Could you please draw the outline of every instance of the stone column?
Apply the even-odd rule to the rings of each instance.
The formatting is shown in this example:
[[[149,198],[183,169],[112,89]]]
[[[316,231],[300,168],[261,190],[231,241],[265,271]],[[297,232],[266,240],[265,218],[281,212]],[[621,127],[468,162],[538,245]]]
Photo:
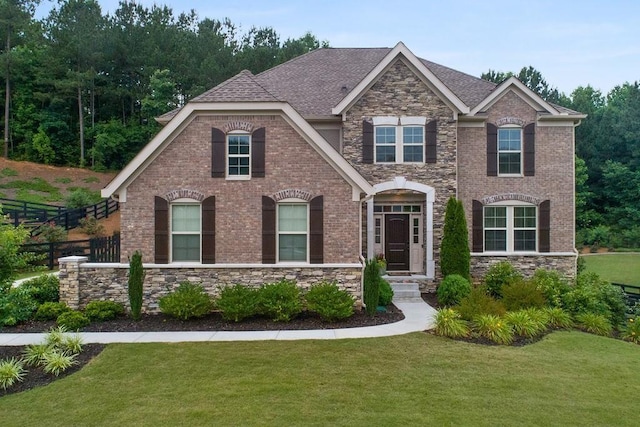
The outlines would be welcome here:
[[[80,295],[80,265],[88,261],[88,257],[82,256],[71,256],[67,257],[59,258],[59,277],[60,285],[59,287],[60,301],[65,303],[71,308],[75,310],[79,309]]]

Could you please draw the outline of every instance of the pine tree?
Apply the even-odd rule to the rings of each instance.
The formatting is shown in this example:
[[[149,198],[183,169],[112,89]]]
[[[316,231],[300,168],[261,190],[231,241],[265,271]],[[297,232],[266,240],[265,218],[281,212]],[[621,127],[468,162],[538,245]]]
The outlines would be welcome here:
[[[440,266],[443,277],[453,274],[458,274],[470,280],[470,256],[467,226],[462,202],[457,200],[455,197],[451,197],[448,202],[445,213],[444,233],[440,253]]]
[[[141,316],[141,311],[143,300],[143,284],[145,275],[142,264],[142,254],[137,250],[132,256],[130,260],[130,264],[128,284],[128,290],[131,313],[134,320],[139,320]]]
[[[366,260],[364,272],[364,280],[363,301],[365,305],[366,314],[372,315],[376,313],[379,299],[380,285],[380,279],[379,267],[376,259]]]

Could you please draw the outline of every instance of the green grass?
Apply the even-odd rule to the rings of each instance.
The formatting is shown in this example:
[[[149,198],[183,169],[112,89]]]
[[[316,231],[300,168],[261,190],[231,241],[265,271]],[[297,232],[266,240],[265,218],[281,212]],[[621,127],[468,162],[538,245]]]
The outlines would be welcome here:
[[[17,190],[16,196],[15,198],[22,201],[36,203],[47,203],[62,200],[62,195],[59,188],[52,185],[43,179],[35,177],[29,180],[15,180],[0,184],[0,188],[13,189]]]
[[[0,176],[8,177],[13,176],[17,176],[18,174],[19,173],[15,170],[11,168],[6,167],[1,170],[0,171]]]
[[[636,254],[627,254],[607,253],[605,254],[598,254],[583,256],[587,271],[596,273],[605,279],[612,282],[640,286],[640,253]]]
[[[640,372],[637,368],[640,346],[574,331],[552,333],[538,343],[524,347],[484,346],[455,341],[423,333],[375,339],[320,341],[153,344],[110,344],[101,355],[79,372],[44,387],[0,398],[0,411],[3,426],[133,425],[140,426],[171,425],[218,425],[222,426],[259,425],[351,426],[356,425],[454,425],[458,426],[531,425],[597,425],[636,426],[638,421],[634,410],[640,389]]]
[[[56,183],[67,184],[72,182],[73,181],[71,178],[65,177],[59,177],[61,178],[56,178],[55,181]]]
[[[98,177],[92,176],[90,177],[83,178],[83,181],[86,183],[96,183],[100,181]]]

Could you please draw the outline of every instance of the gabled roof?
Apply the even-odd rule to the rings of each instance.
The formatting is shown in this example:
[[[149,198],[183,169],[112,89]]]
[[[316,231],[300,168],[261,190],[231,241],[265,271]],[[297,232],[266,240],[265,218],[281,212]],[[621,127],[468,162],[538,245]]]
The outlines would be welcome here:
[[[251,72],[247,70],[243,70],[238,74],[206,92],[192,99],[191,102],[266,102],[281,101],[258,83]]]
[[[108,198],[117,193],[121,201],[126,202],[126,189],[184,129],[195,117],[202,113],[220,112],[241,111],[250,114],[269,112],[280,115],[351,185],[353,192],[353,200],[359,200],[360,193],[372,194],[376,193],[371,185],[293,108],[285,102],[202,102],[190,102],[177,112],[175,116],[134,158],[101,192],[102,197]]]
[[[432,71],[409,50],[404,44],[400,42],[359,82],[357,86],[332,109],[332,114],[342,114],[354,104],[379,78],[397,59],[404,58],[417,71],[418,75],[422,77],[424,82],[441,97],[441,99],[453,109],[460,113],[468,113],[469,107],[439,79],[435,75]]]

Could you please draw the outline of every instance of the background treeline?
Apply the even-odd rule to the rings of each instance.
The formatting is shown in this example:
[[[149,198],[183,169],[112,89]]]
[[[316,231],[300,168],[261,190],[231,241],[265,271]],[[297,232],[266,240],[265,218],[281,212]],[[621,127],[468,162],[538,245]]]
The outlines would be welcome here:
[[[176,14],[166,6],[143,7],[132,1],[121,1],[114,14],[103,14],[96,0],[59,0],[44,19],[35,19],[35,10],[41,0],[0,0],[0,91],[4,94],[3,125],[4,156],[57,165],[76,165],[115,170],[122,168],[160,128],[153,118],[172,109],[245,69],[257,73],[326,44],[309,33],[282,42],[274,29],[253,27],[244,32],[227,19],[199,18],[194,11]],[[638,82],[621,84],[605,95],[590,86],[577,88],[568,96],[545,82],[540,72],[532,67],[524,67],[518,74],[490,71],[481,77],[498,83],[513,74],[547,100],[589,115],[576,130],[577,244],[640,248],[640,87]]]
[[[0,75],[4,97],[4,156],[50,164],[90,166],[99,169],[121,169],[160,128],[153,118],[183,104],[191,98],[220,83],[244,69],[257,73],[322,45],[311,33],[282,41],[273,28],[252,28],[244,32],[227,19],[200,19],[194,11],[176,14],[166,6],[145,7],[130,1],[121,1],[114,14],[103,14],[96,0],[59,0],[45,19],[35,19],[34,12],[41,0],[0,0]]]
[[[606,95],[590,86],[577,88],[568,96],[549,85],[538,71],[531,67],[525,67],[518,74],[490,71],[481,77],[497,83],[513,74],[548,101],[589,115],[576,129],[576,223],[578,231],[576,238],[576,245],[590,245],[594,250],[601,246],[620,248],[640,248],[640,82],[625,83],[615,87]]]

